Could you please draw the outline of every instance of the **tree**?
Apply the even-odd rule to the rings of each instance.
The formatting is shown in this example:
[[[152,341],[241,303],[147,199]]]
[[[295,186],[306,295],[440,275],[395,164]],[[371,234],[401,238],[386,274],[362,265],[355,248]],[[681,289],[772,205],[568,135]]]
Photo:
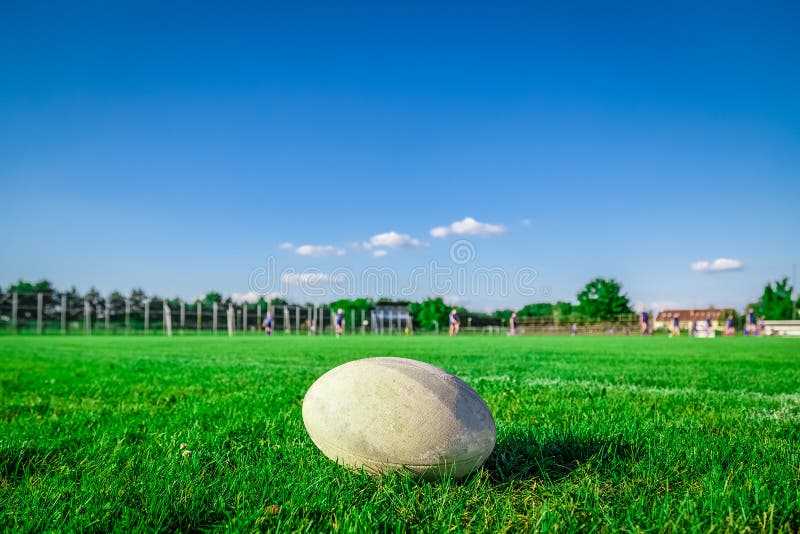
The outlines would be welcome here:
[[[109,297],[109,307],[110,305],[109,313],[111,314],[112,322],[122,325],[125,321],[126,298],[120,293],[121,292],[114,290]]]
[[[562,322],[569,319],[573,312],[573,305],[568,302],[558,301],[553,307],[552,312],[555,324],[558,325]]]
[[[93,285],[89,290],[84,296],[84,299],[89,302],[91,306],[93,311],[94,311],[96,307],[103,302],[102,296],[96,288]]]
[[[497,320],[499,320],[503,324],[508,324],[510,320],[513,310],[507,309],[503,309],[501,310],[497,310],[492,313],[492,317]]]
[[[82,312],[83,308],[83,298],[75,286],[73,286],[63,294],[66,295],[66,301],[68,313],[68,316],[74,315]]]
[[[46,303],[50,301],[55,291],[50,281],[46,280],[42,280],[35,283],[20,280],[16,283],[9,287],[9,294],[18,293],[18,304],[21,309],[28,308],[35,309],[37,305],[37,294],[42,292]]]
[[[136,288],[131,291],[130,295],[131,307],[138,310],[143,308],[143,303],[148,298],[144,290],[140,288]]]
[[[369,316],[368,312],[374,305],[371,300],[364,298],[359,298],[354,300],[346,299],[341,299],[330,303],[329,306],[331,310],[335,310],[342,309],[348,325],[348,329],[354,330],[361,327],[361,316],[362,310],[365,314],[365,318]],[[349,324],[349,322],[353,316],[355,314],[355,324]]]
[[[760,316],[764,315],[767,320],[786,320],[793,319],[793,303],[792,298],[793,288],[789,285],[788,278],[775,281],[773,289],[773,283],[768,283],[765,287],[761,298],[756,307],[756,313]]]
[[[138,329],[142,327],[144,319],[144,303],[147,298],[147,296],[144,290],[140,288],[136,288],[131,291],[129,299],[131,306],[130,320],[133,329]]]
[[[363,298],[359,298],[354,300],[346,299],[341,299],[330,303],[329,305],[331,309],[337,309],[341,308],[346,314],[350,310],[355,310],[359,312],[362,310],[367,310],[373,307],[373,304],[371,300]]]
[[[518,316],[522,317],[541,318],[548,318],[552,317],[553,311],[553,305],[549,303],[533,303],[525,306],[518,311]]]
[[[628,296],[621,293],[622,285],[613,279],[596,278],[588,283],[582,291],[577,295],[581,315],[593,320],[616,321],[620,315],[633,313]]]
[[[175,310],[179,310],[181,302],[181,298],[179,297],[175,297],[166,299],[165,300],[170,309],[174,311]]]
[[[430,298],[418,303],[414,302],[409,304],[409,312],[413,317],[415,322],[420,328],[432,330],[437,323],[440,328],[446,328],[448,321],[448,315],[451,308],[445,304],[441,298]]]
[[[204,308],[207,306],[210,308],[215,302],[220,306],[223,302],[223,298],[221,293],[214,291],[210,291],[204,296],[201,302]]]

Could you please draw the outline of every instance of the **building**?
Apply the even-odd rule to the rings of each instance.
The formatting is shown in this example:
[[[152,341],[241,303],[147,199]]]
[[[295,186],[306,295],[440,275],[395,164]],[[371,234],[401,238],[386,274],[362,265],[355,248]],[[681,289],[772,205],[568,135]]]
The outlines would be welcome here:
[[[409,313],[408,308],[409,302],[405,301],[399,301],[395,302],[377,302],[371,313],[373,331],[383,333],[404,332],[406,328],[412,330],[412,319]]]
[[[713,327],[724,327],[726,317],[723,314],[725,310],[713,308],[707,308],[703,309],[685,309],[663,310],[658,313],[654,322],[654,328],[665,328],[672,329],[673,319],[677,316],[679,319],[679,325],[682,330],[691,330],[692,324],[696,321],[704,321],[711,318]]]

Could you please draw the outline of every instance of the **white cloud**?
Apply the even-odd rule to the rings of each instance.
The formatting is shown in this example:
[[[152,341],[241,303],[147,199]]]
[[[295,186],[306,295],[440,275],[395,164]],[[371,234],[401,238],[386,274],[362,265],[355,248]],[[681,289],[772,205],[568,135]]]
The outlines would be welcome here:
[[[700,272],[715,272],[741,269],[743,264],[739,259],[719,258],[711,262],[703,260],[692,263],[691,268],[693,271]]]
[[[432,237],[441,238],[446,237],[450,232],[450,228],[443,226],[439,226],[441,227],[436,227],[430,230],[430,234]]]
[[[373,252],[373,256],[376,257],[384,257],[388,254],[386,250],[382,249],[378,249]]]
[[[421,241],[406,234],[398,233],[394,231],[373,235],[369,240],[363,243],[363,246],[368,249],[375,247],[400,248],[421,248],[425,246]]]
[[[459,295],[446,295],[443,297],[443,301],[447,306],[454,307],[460,306],[463,307],[467,306],[471,301],[463,296]]]
[[[294,248],[294,245],[290,242],[284,242],[279,245],[279,248],[283,250],[290,250]]]
[[[281,276],[281,281],[286,284],[309,285],[319,284],[331,280],[330,276],[324,273],[318,272],[306,272],[304,273],[283,273]]]
[[[253,303],[258,301],[261,295],[254,291],[250,291],[245,293],[232,293],[231,298],[235,303],[240,304],[244,302]]]
[[[346,253],[345,249],[328,245],[303,245],[295,248],[295,253],[304,256],[330,256],[334,255],[339,256],[344,256]]]
[[[465,217],[463,220],[454,222],[447,226],[441,226],[430,229],[430,235],[434,237],[441,238],[445,237],[451,234],[460,235],[474,235],[483,236],[502,233],[506,231],[506,226],[480,222],[471,217]]]
[[[691,306],[685,306],[676,301],[668,300],[656,300],[652,301],[637,301],[633,303],[632,308],[635,310],[650,310],[659,311],[667,309],[678,309],[691,308]]]
[[[276,292],[264,295],[258,293],[254,291],[250,291],[245,293],[238,293],[234,292],[231,296],[232,301],[237,304],[242,304],[243,302],[254,303],[258,301],[262,297],[267,301],[277,297],[283,296]]]

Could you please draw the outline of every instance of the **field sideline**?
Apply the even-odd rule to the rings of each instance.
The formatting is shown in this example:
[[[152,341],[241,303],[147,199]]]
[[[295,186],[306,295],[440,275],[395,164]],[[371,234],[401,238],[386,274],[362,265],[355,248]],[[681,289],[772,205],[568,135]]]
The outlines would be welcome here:
[[[800,527],[800,340],[729,338],[716,339],[613,337],[346,337],[341,339],[297,337],[70,337],[0,336],[0,530],[185,531],[189,530],[350,531],[540,531],[798,531]],[[352,359],[386,355],[416,358],[453,371],[475,388],[489,404],[498,426],[498,445],[485,466],[463,482],[418,482],[399,474],[376,479],[338,467],[317,451],[304,430],[300,410],[304,391],[326,370]]]

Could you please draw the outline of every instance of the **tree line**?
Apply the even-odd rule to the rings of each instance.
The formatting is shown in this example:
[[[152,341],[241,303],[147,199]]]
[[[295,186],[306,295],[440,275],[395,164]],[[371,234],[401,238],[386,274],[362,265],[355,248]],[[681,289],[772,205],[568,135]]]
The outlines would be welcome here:
[[[159,311],[165,302],[173,310],[180,306],[181,299],[149,295],[141,288],[133,289],[127,296],[116,290],[105,297],[95,287],[82,294],[73,286],[68,290],[59,292],[48,279],[34,282],[20,281],[5,288],[0,287],[0,311],[5,315],[11,306],[12,295],[16,293],[20,310],[30,310],[37,306],[37,295],[42,294],[45,307],[51,309],[59,306],[64,297],[68,308],[79,314],[86,303],[93,309],[109,313],[114,323],[123,321],[128,308],[128,319],[135,323],[141,321],[146,301],[152,311]],[[628,297],[623,291],[622,284],[614,279],[596,278],[586,284],[576,295],[577,303],[563,301],[530,303],[515,311],[519,318],[555,324],[628,321],[634,318],[635,312]],[[462,306],[450,306],[440,296],[408,303],[408,310],[414,319],[415,328],[430,329],[447,324],[449,311],[454,308],[474,326],[497,324],[507,324],[514,310],[503,309],[488,313],[472,311]],[[792,319],[798,303],[792,300],[793,291],[787,277],[767,284],[759,300],[750,305],[758,315],[771,319]],[[357,298],[336,300],[327,304],[333,309],[342,308],[348,316],[353,310],[359,317],[362,310],[367,312],[375,306],[390,299]],[[204,309],[210,309],[215,302],[221,308],[235,303],[232,298],[212,290],[201,298],[184,302],[188,307],[200,303]],[[255,310],[259,305],[265,312],[268,306],[294,305],[281,298],[273,298],[268,301],[262,297],[258,302],[234,304]],[[736,310],[725,310],[739,319],[740,315]],[[310,302],[301,306],[314,306]]]

